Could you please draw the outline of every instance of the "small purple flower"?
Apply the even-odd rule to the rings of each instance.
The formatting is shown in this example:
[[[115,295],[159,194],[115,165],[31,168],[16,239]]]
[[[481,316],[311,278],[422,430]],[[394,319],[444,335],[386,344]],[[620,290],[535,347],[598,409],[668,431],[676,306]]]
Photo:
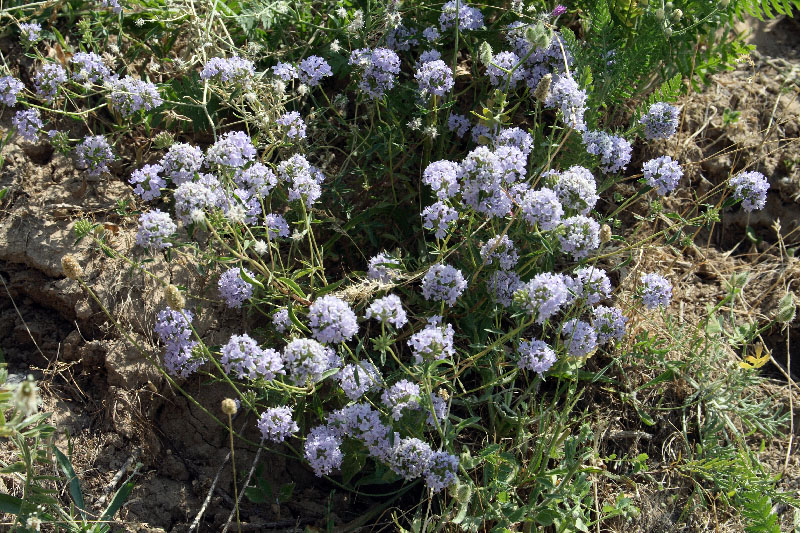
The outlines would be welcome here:
[[[34,84],[37,94],[49,103],[53,101],[60,86],[67,81],[67,75],[65,69],[60,65],[56,63],[45,63],[40,70],[37,71],[34,77]]]
[[[408,28],[401,24],[400,24],[390,30],[386,35],[387,46],[392,49],[403,51],[410,51],[411,46],[415,46],[418,44],[418,40],[414,36],[418,30],[415,28]]]
[[[402,328],[407,322],[407,316],[400,299],[397,295],[391,294],[372,302],[365,314],[365,318],[368,320],[373,318],[378,321],[384,324],[390,323],[397,329]]]
[[[662,156],[649,160],[643,164],[643,170],[644,178],[649,185],[656,190],[657,194],[663,196],[673,191],[677,186],[683,174],[681,167],[678,162],[673,160],[670,156]]]
[[[441,53],[436,50],[426,50],[420,54],[415,66],[419,67],[429,62],[436,61],[441,59]],[[452,71],[450,71],[450,75],[452,76]]]
[[[144,248],[157,249],[163,249],[171,247],[172,243],[163,241],[172,236],[177,230],[177,226],[171,218],[169,214],[158,209],[152,210],[139,216],[139,227],[136,237],[136,243]]]
[[[580,214],[585,215],[595,206],[599,198],[596,189],[596,182],[591,172],[586,168],[579,166],[573,166],[562,172],[552,172],[551,175],[556,177],[553,189],[562,205],[566,208],[576,211]]]
[[[209,60],[204,66],[200,74],[201,79],[206,80],[213,78],[217,78],[222,82],[243,83],[247,82],[253,77],[255,70],[253,62],[235,55],[230,58],[215,57]]]
[[[344,435],[361,442],[368,450],[371,456],[384,460],[388,457],[389,439],[388,441],[389,428],[382,423],[379,412],[366,403],[356,403],[332,412],[328,418],[329,427],[334,428]]]
[[[414,356],[416,364],[421,364],[425,361],[438,360],[448,358],[456,354],[453,345],[453,339],[454,331],[452,325],[448,324],[444,327],[440,324],[441,320],[440,316],[437,315],[428,319],[428,323],[425,328],[412,335],[408,342]]]
[[[412,480],[423,475],[426,471],[433,452],[429,445],[419,439],[412,437],[399,438],[399,434],[390,452],[389,463],[390,468],[398,475],[407,480]]]
[[[441,30],[445,31],[450,28],[457,25],[460,32],[475,30],[482,28],[484,25],[484,20],[483,15],[479,9],[469,6],[465,0],[450,0],[443,5],[439,20]]]
[[[594,305],[605,299],[610,297],[612,286],[605,270],[592,266],[576,269],[576,292],[578,297],[584,299],[590,305]]]
[[[306,125],[299,113],[295,111],[287,112],[277,119],[276,123],[281,126],[281,130],[290,140],[297,140],[306,138]]]
[[[598,344],[605,344],[612,341],[617,342],[621,340],[625,335],[627,318],[623,315],[621,310],[615,307],[597,306],[593,311],[593,317],[592,324],[597,333],[597,338]]]
[[[200,222],[204,220],[204,210],[215,206],[219,206],[222,200],[220,182],[212,175],[202,173],[197,181],[188,181],[181,183],[173,193],[176,214],[183,223]]]
[[[69,62],[75,65],[72,77],[76,82],[92,84],[103,81],[110,76],[111,72],[109,68],[104,64],[102,57],[93,52],[86,53],[84,52],[77,52],[70,58]]]
[[[305,157],[300,154],[295,154],[285,161],[281,162],[278,166],[278,172],[282,180],[292,184],[288,192],[288,197],[290,201],[297,200],[303,200],[309,209],[317,199],[318,200],[322,193],[321,184],[324,181],[325,177],[319,169],[311,165]]]
[[[640,279],[641,283],[640,293],[644,307],[651,310],[659,307],[667,307],[671,301],[672,295],[672,284],[665,278],[655,273],[642,274]]]
[[[138,195],[145,201],[150,201],[161,196],[161,188],[166,187],[166,181],[159,175],[163,169],[159,164],[151,165],[148,164],[139,169],[132,172],[129,182],[133,185],[135,185],[134,192]]]
[[[392,418],[396,421],[401,419],[404,411],[415,411],[420,409],[420,386],[406,379],[402,379],[383,391],[381,398],[382,403],[391,410]]]
[[[420,91],[424,95],[431,94],[439,96],[443,96],[452,90],[454,83],[452,70],[441,60],[435,60],[423,63],[416,72],[415,77],[418,83]]]
[[[288,343],[283,352],[283,358],[293,382],[298,385],[304,385],[308,379],[313,383],[319,380],[324,372],[331,368],[331,355],[332,351],[313,339],[295,339]]]
[[[230,308],[241,308],[243,303],[253,295],[254,289],[252,285],[243,279],[242,279],[239,268],[231,268],[222,274],[219,279],[218,288],[226,304]],[[244,274],[251,279],[255,279],[255,275],[248,270],[242,267]]]
[[[494,86],[502,85],[503,90],[508,82],[509,90],[513,90],[519,81],[523,79],[525,75],[525,69],[517,67],[519,63],[519,57],[511,51],[503,51],[495,55],[488,66],[486,72],[490,79],[490,83]],[[510,75],[508,71],[511,71]]]
[[[107,8],[111,8],[113,13],[118,14],[122,12],[122,8],[120,4],[119,5],[119,0],[101,0],[101,5]]]
[[[290,232],[288,224],[283,216],[276,214],[269,214],[265,216],[265,228],[270,239],[280,238],[288,237]]]
[[[550,14],[551,18],[555,18],[565,13],[566,13],[567,9],[565,6],[558,4],[553,10]]]
[[[402,262],[383,252],[370,259],[368,263],[368,270],[367,274],[368,278],[380,281],[382,283],[388,283],[397,278],[399,273],[402,269]]]
[[[40,24],[36,22],[30,23],[23,23],[19,24],[20,36],[25,44],[32,44],[38,41],[41,37],[40,33],[41,33],[42,28]]]
[[[467,285],[467,283],[461,271],[449,265],[438,263],[431,266],[423,278],[422,283],[422,288],[423,296],[428,300],[441,301],[452,307],[455,303],[457,299],[463,292]]]
[[[506,234],[501,236],[496,236],[488,240],[480,249],[480,255],[483,260],[488,266],[496,262],[502,270],[509,270],[513,269],[517,262],[519,257],[513,242]]]
[[[448,129],[453,132],[459,137],[463,137],[470,128],[470,123],[468,119],[464,116],[456,113],[451,112],[448,117]]]
[[[43,126],[38,109],[26,109],[17,111],[12,119],[12,124],[22,138],[30,142],[36,142],[38,139],[38,132]]]
[[[284,374],[283,363],[280,353],[273,349],[262,349],[255,340],[246,334],[231,336],[227,344],[222,347],[220,362],[227,374],[233,374],[240,379],[255,380],[261,378],[269,381],[274,380],[277,374]]]
[[[567,288],[561,276],[550,273],[541,273],[536,275],[528,282],[520,285],[514,294],[514,300],[530,314],[536,314],[536,322],[541,324],[559,311],[567,301],[568,295]]]
[[[434,26],[429,26],[424,29],[422,33],[424,38],[429,42],[433,42],[437,40],[440,36],[438,28]]]
[[[357,317],[348,304],[335,296],[325,295],[313,302],[309,309],[309,324],[315,339],[324,343],[340,343],[351,339],[358,331]]]
[[[444,489],[451,486],[456,483],[459,463],[458,457],[443,451],[436,451],[431,454],[427,463],[424,475],[427,486],[435,493],[439,492]]]
[[[504,129],[498,133],[494,140],[497,147],[505,145],[509,146],[513,146],[520,150],[526,157],[529,155],[533,147],[533,137],[528,133],[517,127]]]
[[[191,339],[193,334],[190,324],[193,319],[192,313],[187,310],[176,311],[168,307],[158,313],[154,330],[166,347],[164,361],[167,372],[174,376],[187,377],[196,371],[206,361],[201,357],[193,357],[193,351],[198,342]]]
[[[560,225],[563,214],[563,209],[557,195],[552,189],[547,188],[543,188],[538,190],[530,190],[525,193],[520,204],[523,218],[532,226],[536,225],[542,231],[550,231],[556,228]]]
[[[554,81],[544,103],[547,108],[558,108],[561,112],[564,122],[570,127],[578,131],[584,131],[586,127],[584,120],[584,116],[586,109],[586,92],[580,88],[573,78],[566,76],[554,76]]]
[[[128,116],[138,111],[149,111],[158,107],[163,103],[156,86],[151,82],[140,80],[127,76],[121,79],[115,80],[110,83],[111,89],[109,97],[110,101],[110,107],[118,112],[123,116]]]
[[[354,66],[361,70],[361,78],[358,84],[360,89],[373,99],[380,99],[386,91],[390,90],[394,87],[395,79],[400,70],[400,60],[395,51],[385,48],[377,48],[373,50],[364,48],[355,50],[351,54],[349,64]]]
[[[24,88],[24,84],[19,80],[11,76],[0,77],[0,102],[10,107],[16,105],[17,101],[17,94],[21,92]]]
[[[518,348],[519,358],[516,365],[521,369],[523,369],[538,373],[541,376],[550,369],[557,359],[556,354],[550,346],[543,341],[534,339],[530,341],[520,341]]]
[[[601,131],[586,131],[583,135],[583,141],[589,154],[595,155],[600,157],[601,170],[605,173],[614,173],[619,172],[625,169],[631,158],[632,148],[631,144],[623,137],[611,135]]]
[[[678,107],[662,102],[658,102],[651,105],[647,113],[640,118],[639,122],[644,125],[644,134],[647,139],[651,140],[668,138],[677,132],[679,113],[680,111]]]
[[[581,357],[590,356],[597,348],[597,339],[596,330],[588,323],[574,318],[565,322],[562,327],[561,336],[568,354],[573,357]]]
[[[591,218],[581,215],[566,218],[563,223],[563,234],[558,237],[561,244],[562,251],[571,254],[576,261],[588,256],[590,252],[598,248],[600,244],[599,234],[600,227],[597,221]]]
[[[277,77],[283,81],[288,82],[294,79],[298,76],[297,68],[293,65],[286,63],[279,62],[278,64],[272,67],[272,70],[276,77]]]
[[[351,363],[342,368],[337,375],[338,380],[342,389],[347,397],[352,401],[358,400],[366,393],[379,388],[382,381],[382,377],[374,364],[368,361],[360,361],[355,364]]]
[[[273,188],[277,185],[278,179],[272,170],[261,162],[256,162],[245,169],[237,169],[232,178],[238,187],[249,191],[258,198],[262,198],[270,193]]]
[[[769,183],[766,177],[762,173],[755,171],[742,172],[729,179],[729,185],[735,189],[733,195],[736,200],[742,201],[742,207],[747,213],[757,210],[763,209],[766,204],[767,192],[769,188]]]
[[[324,425],[313,428],[306,438],[304,449],[304,456],[318,477],[329,474],[335,470],[340,469],[343,458],[343,454],[341,450],[342,438],[336,430],[327,426]]]
[[[266,409],[261,415],[257,425],[264,439],[274,442],[282,442],[300,429],[297,424],[292,418],[293,413],[291,407],[285,406],[280,406]]]
[[[318,56],[312,55],[300,62],[297,70],[297,74],[301,82],[310,86],[316,86],[320,84],[322,78],[327,77],[332,75],[332,71],[330,66],[325,60]]]
[[[104,136],[100,135],[96,136],[87,136],[75,149],[76,162],[79,168],[85,169],[89,177],[96,177],[109,170],[108,164],[116,159],[116,158],[110,146]]]
[[[458,212],[453,208],[440,201],[438,201],[424,209],[421,214],[423,221],[423,228],[431,230],[435,230],[434,236],[438,239],[442,239],[446,237],[450,224],[458,219]]]
[[[194,180],[195,173],[199,172],[204,161],[203,151],[198,147],[183,143],[172,144],[167,152],[161,159],[160,164],[166,177],[172,180],[173,183],[178,186],[185,182]]]
[[[425,184],[430,186],[440,200],[450,198],[458,194],[460,187],[458,181],[459,164],[446,160],[439,160],[429,164],[424,171],[422,181]]]
[[[286,331],[291,325],[291,320],[289,316],[288,309],[279,309],[279,310],[273,314],[272,321],[273,325],[278,332],[282,333]]]
[[[511,305],[514,292],[518,289],[521,284],[520,277],[515,272],[511,271],[498,270],[491,274],[487,279],[487,290],[494,302],[508,308]]]
[[[224,133],[218,141],[208,148],[206,155],[206,162],[220,165],[226,167],[239,168],[243,166],[254,159],[256,155],[256,150],[249,136],[242,131]]]

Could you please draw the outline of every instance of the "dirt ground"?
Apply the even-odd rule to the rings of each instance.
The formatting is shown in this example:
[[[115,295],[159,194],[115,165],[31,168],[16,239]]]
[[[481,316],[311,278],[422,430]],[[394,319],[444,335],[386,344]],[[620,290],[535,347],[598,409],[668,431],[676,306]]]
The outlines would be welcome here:
[[[125,254],[138,254],[133,245],[135,229],[115,213],[117,200],[133,196],[123,178],[131,169],[116,168],[116,177],[87,183],[69,159],[43,146],[22,143],[5,147],[6,164],[0,171],[0,187],[10,190],[0,206],[0,344],[14,380],[31,373],[42,382],[46,410],[54,412],[52,423],[60,429],[58,444],[65,451],[70,438],[76,470],[90,506],[99,508],[116,488],[131,464],[142,463],[133,493],[120,514],[130,531],[188,531],[210,494],[198,531],[219,531],[229,519],[233,498],[226,430],[166,382],[142,353],[116,334],[103,307],[151,354],[159,354],[151,334],[156,312],[164,306],[162,288],[143,273],[92,248],[88,238],[75,245],[74,222],[83,217],[107,224],[113,233],[112,247]],[[772,316],[781,291],[792,291],[800,301],[800,262],[792,253],[800,247],[800,28],[793,20],[781,20],[754,27],[753,39],[760,48],[733,71],[716,75],[708,88],[683,100],[682,134],[642,155],[642,160],[668,152],[681,161],[687,171],[680,190],[670,201],[677,207],[688,198],[710,188],[751,163],[770,178],[771,188],[766,210],[747,216],[739,211],[728,213],[712,232],[701,233],[683,258],[667,248],[645,260],[671,269],[677,291],[673,309],[682,322],[695,320],[703,312],[696,305],[720,301],[732,273],[751,272],[743,301],[750,316],[763,320]],[[290,481],[296,483],[295,496],[283,503],[243,505],[241,518],[246,530],[287,529],[324,522],[330,510],[364,512],[373,502],[348,500],[340,491],[333,496],[308,470],[276,453],[261,453],[262,476],[276,488]],[[796,326],[787,333],[776,328],[767,338],[776,363],[800,376],[800,331]],[[148,267],[161,279],[188,286],[193,294],[203,294],[204,287],[186,263],[158,261]],[[222,416],[218,406],[226,392],[223,386],[193,378],[180,384],[216,417]],[[239,318],[220,319],[224,314],[207,312],[196,321],[198,332],[211,342],[224,339]],[[76,255],[102,306],[61,272],[60,259],[66,252]],[[663,513],[656,498],[639,500],[647,520],[640,523],[640,531],[670,531],[671,518]],[[235,452],[238,475],[247,475],[254,461],[255,448],[239,443]],[[794,456],[784,484],[789,491],[800,487],[800,466]],[[233,421],[251,441],[258,441],[254,420],[243,416]],[[786,449],[776,445],[775,466],[782,464]],[[766,367],[765,372],[786,383],[778,367]],[[0,118],[0,128],[8,128],[8,112]],[[349,519],[349,515],[331,516],[338,524]]]

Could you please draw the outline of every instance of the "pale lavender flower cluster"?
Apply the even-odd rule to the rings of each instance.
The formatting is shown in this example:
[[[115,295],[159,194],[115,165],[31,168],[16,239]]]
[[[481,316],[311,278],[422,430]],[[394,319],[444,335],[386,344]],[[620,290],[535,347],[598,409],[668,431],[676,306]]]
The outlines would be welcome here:
[[[36,22],[30,23],[23,23],[19,24],[20,35],[23,40],[28,44],[34,43],[40,39],[42,35],[40,35],[42,28],[40,24]]]
[[[577,165],[571,167],[567,170],[560,172],[551,171],[548,175],[548,179],[555,180],[553,189],[564,208],[571,209],[583,215],[588,214],[595,206],[599,198],[597,194],[596,182],[592,174],[588,169]]]
[[[575,271],[575,280],[578,282],[575,284],[576,296],[585,300],[587,304],[594,305],[611,296],[612,286],[605,270],[594,266],[580,268]]]
[[[506,307],[511,305],[514,292],[518,289],[521,284],[519,275],[512,271],[508,271],[498,270],[491,274],[487,279],[487,290],[494,302]]]
[[[121,79],[114,80],[110,82],[110,107],[118,112],[123,116],[128,116],[140,110],[149,111],[158,107],[163,103],[157,88],[152,82],[141,80],[127,76]]]
[[[678,107],[662,102],[658,102],[651,105],[647,113],[641,117],[639,122],[644,125],[644,134],[646,138],[651,140],[668,138],[676,133],[678,125],[679,111]]]
[[[185,182],[194,180],[195,174],[200,171],[204,161],[204,156],[201,148],[184,143],[176,143],[171,146],[161,160],[160,164],[163,170],[165,176],[172,180],[175,185],[180,185]]]
[[[361,78],[358,84],[360,89],[373,99],[380,99],[386,91],[390,90],[394,87],[395,79],[400,70],[400,59],[394,51],[387,48],[377,48],[373,50],[364,48],[355,50],[350,55],[349,64],[355,66],[361,70]]]
[[[325,178],[324,174],[316,167],[310,164],[306,158],[299,154],[295,154],[285,161],[281,162],[278,166],[278,172],[282,180],[292,184],[288,192],[288,200],[304,200],[307,208],[310,208],[322,194],[321,185]]]
[[[354,364],[350,363],[340,370],[336,376],[342,389],[347,397],[352,401],[357,400],[368,392],[376,390],[380,387],[382,380],[380,373],[373,363],[366,361],[360,361]]]
[[[488,240],[480,249],[480,256],[487,265],[496,264],[503,270],[512,270],[518,261],[518,253],[512,240],[506,235],[496,236]]]
[[[237,169],[233,176],[233,180],[239,188],[250,191],[259,198],[268,195],[273,188],[277,185],[278,180],[273,171],[261,162],[256,162],[245,169]]]
[[[423,278],[422,283],[422,288],[423,296],[428,300],[441,301],[452,307],[455,303],[457,299],[463,292],[467,285],[467,283],[461,271],[450,265],[438,263],[431,266]]]
[[[110,76],[111,72],[109,68],[105,65],[101,56],[93,52],[77,52],[68,60],[75,65],[72,76],[75,81],[79,83],[96,83],[104,80]]]
[[[333,75],[330,65],[322,58],[318,56],[312,55],[300,62],[297,71],[297,75],[302,83],[312,86],[318,86],[323,78]]]
[[[647,309],[654,309],[660,306],[667,307],[671,301],[672,295],[672,284],[665,278],[655,273],[648,273],[641,276],[640,280],[642,285],[640,291],[643,304]]]
[[[441,97],[451,91],[454,85],[453,73],[449,66],[441,59],[424,62],[415,73],[415,78],[417,81],[421,92],[424,96],[431,94]]]
[[[212,174],[200,174],[198,181],[187,181],[180,184],[173,193],[176,214],[183,223],[204,221],[204,209],[220,205],[223,199],[221,194],[219,181]]]
[[[424,29],[422,33],[424,38],[429,42],[433,42],[437,40],[441,35],[438,28],[434,26],[429,26]]]
[[[479,144],[487,144],[492,142],[494,138],[494,133],[490,128],[490,127],[482,123],[478,123],[473,126],[470,130],[470,136],[474,143]]]
[[[283,216],[276,214],[267,214],[265,217],[265,228],[270,239],[281,238],[289,237],[290,230],[287,222]]]
[[[568,354],[574,357],[583,357],[591,355],[597,348],[597,335],[595,329],[587,322],[573,318],[567,321],[563,324],[561,333],[563,341],[565,342],[565,348]]]
[[[292,419],[293,412],[291,407],[285,406],[267,408],[261,415],[257,425],[264,439],[274,442],[282,442],[299,430],[297,423]]]
[[[600,244],[600,227],[597,221],[591,218],[581,215],[566,218],[563,223],[563,234],[559,235],[562,251],[571,254],[576,261],[588,256],[590,252],[598,248]]]
[[[101,5],[104,7],[111,8],[113,13],[118,14],[122,12],[122,8],[118,0],[101,0]]]
[[[513,146],[520,150],[525,156],[529,155],[533,147],[533,137],[522,129],[517,127],[502,129],[494,139],[496,146],[501,146],[505,145],[509,146]]]
[[[224,133],[215,143],[208,148],[206,155],[206,162],[216,164],[225,167],[238,168],[242,167],[255,158],[256,154],[256,150],[249,136],[242,131]]]
[[[448,129],[453,132],[459,137],[463,137],[470,128],[470,123],[468,119],[463,115],[451,112],[448,117]]]
[[[253,286],[241,277],[239,268],[231,268],[221,275],[218,282],[218,289],[226,304],[230,308],[241,308],[243,303],[253,295],[254,290]],[[242,267],[244,274],[251,279],[255,279],[255,275],[248,270]]]
[[[290,375],[295,384],[302,385],[309,379],[312,383],[320,379],[323,373],[338,364],[332,365],[336,357],[333,351],[312,339],[295,339],[288,343],[283,352],[283,358]]]
[[[406,51],[410,50],[411,46],[415,46],[418,44],[418,40],[414,36],[418,30],[415,28],[408,28],[402,24],[400,24],[390,30],[386,35],[386,42],[388,47],[395,50]]]
[[[60,86],[67,81],[67,75],[65,69],[60,65],[56,63],[45,63],[36,73],[34,77],[34,85],[37,94],[48,102],[52,102],[54,99]]]
[[[206,62],[200,74],[201,79],[206,80],[213,78],[217,78],[222,82],[243,83],[251,79],[256,71],[252,61],[251,61],[235,55],[229,58],[215,57]]]
[[[479,9],[471,7],[464,0],[450,0],[443,5],[439,20],[441,30],[445,31],[457,24],[459,32],[463,32],[480,29],[484,26],[484,20],[483,15]]]
[[[382,283],[388,283],[397,278],[398,273],[402,265],[400,261],[386,253],[384,252],[378,254],[369,260],[367,274],[368,278],[380,281]]]
[[[99,135],[95,136],[87,136],[75,149],[76,162],[79,168],[85,169],[90,177],[96,177],[109,170],[108,164],[116,159],[116,158],[110,146],[104,136]]]
[[[516,87],[517,83],[523,79],[525,74],[525,69],[518,66],[520,62],[519,58],[515,53],[508,51],[503,51],[495,55],[487,67],[486,72],[492,85],[497,86],[502,84],[504,89],[507,83],[511,91]]]
[[[268,380],[274,380],[277,374],[285,374],[281,354],[273,349],[262,349],[255,340],[246,334],[242,335],[232,335],[228,342],[221,348],[222,356],[219,361],[227,374],[233,374],[240,379],[255,380],[261,378]]]
[[[546,98],[544,103],[547,108],[556,108],[560,110],[564,121],[569,127],[578,131],[583,131],[587,129],[584,120],[584,116],[586,109],[586,92],[580,88],[573,78],[568,76],[556,76],[552,84],[550,91]]]
[[[423,227],[436,232],[434,234],[437,239],[443,239],[447,234],[450,224],[458,219],[458,213],[456,209],[447,205],[440,200],[427,207],[422,211],[421,215],[423,219]]]
[[[396,294],[389,294],[387,296],[374,300],[365,313],[366,320],[374,319],[384,324],[391,324],[398,329],[402,328],[407,322],[407,316],[400,299]]]
[[[427,62],[436,61],[441,59],[441,54],[439,51],[431,49],[432,50],[427,50],[421,53],[415,65],[417,67],[419,67]]]
[[[532,49],[534,45],[526,38],[526,32],[532,26],[521,21],[517,21],[508,25],[507,41],[513,48],[518,57],[523,58],[527,57],[525,64],[524,76],[527,86],[534,91],[545,74],[560,75],[565,72],[566,67],[573,65],[574,59],[570,50],[558,32],[554,32],[548,45],[540,48]]]
[[[643,164],[643,170],[644,178],[649,185],[656,190],[657,194],[663,196],[673,191],[677,186],[683,174],[680,164],[669,156],[662,156],[649,160]]]
[[[542,188],[538,190],[528,190],[524,195],[520,204],[522,215],[526,222],[532,226],[536,226],[542,231],[549,231],[558,227],[564,214],[562,205],[556,192],[549,188]]]
[[[587,153],[600,157],[600,167],[604,173],[615,173],[625,169],[631,158],[632,148],[631,143],[622,137],[613,135],[600,131],[586,131],[583,135],[583,142],[586,146]]]
[[[348,304],[335,296],[325,295],[313,302],[309,309],[309,324],[315,339],[324,343],[339,343],[351,339],[358,331],[357,317]]]
[[[306,125],[299,112],[293,111],[284,114],[275,121],[281,128],[281,130],[289,139],[294,140],[304,139],[306,136]]]
[[[430,446],[425,442],[413,437],[403,437],[395,440],[390,453],[389,466],[396,474],[407,480],[412,480],[422,476],[425,472],[433,452]]]
[[[568,291],[562,276],[546,272],[535,275],[531,280],[519,286],[514,294],[514,299],[523,309],[532,314],[536,314],[536,322],[541,324],[559,311],[568,300]]]
[[[296,78],[298,74],[297,69],[294,65],[286,63],[278,62],[279,63],[271,68],[276,77],[280,79],[285,82],[288,82]]]
[[[420,386],[406,379],[402,379],[383,391],[381,398],[384,405],[391,410],[392,418],[396,421],[401,420],[404,410],[415,411],[420,409]]]
[[[615,307],[597,306],[593,311],[593,317],[592,324],[596,332],[598,344],[605,344],[612,341],[617,342],[621,340],[625,335],[627,318],[623,314],[621,310]]]
[[[456,473],[459,465],[459,460],[456,456],[443,451],[436,451],[431,454],[426,467],[425,476],[426,485],[435,493],[440,491],[454,484],[457,479]]]
[[[36,142],[38,139],[38,134],[43,125],[38,109],[25,109],[16,112],[12,119],[12,124],[22,138],[30,142]]]
[[[427,185],[436,193],[437,197],[441,200],[452,197],[458,194],[460,187],[458,181],[459,164],[446,160],[439,160],[429,164],[423,172],[422,182]]]
[[[163,249],[171,247],[172,243],[163,241],[167,239],[177,231],[177,226],[171,218],[169,214],[158,209],[153,210],[142,214],[139,218],[139,226],[136,237],[136,243],[144,248],[157,249]]]
[[[453,344],[454,329],[450,323],[445,326],[441,326],[441,317],[437,315],[428,319],[428,323],[423,329],[412,335],[408,342],[414,356],[416,364],[421,364],[425,361],[439,360],[448,358],[455,355]]]
[[[755,171],[742,172],[729,179],[729,185],[734,188],[734,198],[741,201],[743,209],[748,213],[757,210],[763,209],[766,204],[767,192],[769,188],[769,183],[766,177],[762,173]]]
[[[192,339],[192,331],[190,323],[193,319],[192,313],[187,310],[177,311],[167,307],[158,313],[157,320],[154,330],[166,347],[164,358],[165,366],[169,374],[176,376],[187,377],[196,371],[206,360],[200,357],[192,358],[192,351],[198,343]]]
[[[11,76],[0,77],[0,102],[8,106],[14,106],[17,102],[17,96],[24,88],[24,84],[19,80]]]
[[[273,314],[272,321],[273,325],[278,332],[282,333],[286,331],[291,325],[291,320],[289,316],[288,309],[280,309]]]
[[[132,172],[129,183],[135,185],[134,192],[145,201],[150,201],[161,196],[161,188],[166,187],[166,182],[160,175],[162,168],[159,164],[152,165],[148,164]]]
[[[527,370],[538,373],[541,376],[550,369],[557,359],[556,354],[552,348],[543,341],[534,339],[530,341],[522,341],[519,343],[518,350],[519,357],[516,365],[521,369]]]
[[[470,152],[461,163],[459,169],[459,178],[462,184],[462,198],[464,202],[476,211],[491,217],[505,217],[510,211],[513,204],[505,189],[524,176],[526,171],[527,157],[517,148],[512,146],[504,145],[493,151],[486,146],[480,146]]]
[[[388,434],[390,429],[382,423],[379,412],[366,403],[360,403],[347,406],[331,413],[328,419],[328,425],[344,435],[360,442],[366,447],[370,455],[383,461],[389,460],[390,454]]]
[[[326,425],[321,425],[312,429],[306,439],[304,450],[304,455],[317,476],[327,475],[340,468],[343,458],[343,454],[341,450],[342,438],[338,430]]]

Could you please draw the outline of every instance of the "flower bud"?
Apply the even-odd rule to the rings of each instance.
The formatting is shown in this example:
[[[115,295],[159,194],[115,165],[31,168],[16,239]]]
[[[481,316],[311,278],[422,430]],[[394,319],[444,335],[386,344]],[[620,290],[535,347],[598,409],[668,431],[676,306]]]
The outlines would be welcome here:
[[[182,295],[179,289],[175,285],[169,284],[165,290],[165,299],[168,306],[174,310],[179,310],[185,308],[185,299]]]
[[[663,22],[665,19],[665,14],[664,9],[658,8],[655,12],[655,16],[658,20]]]
[[[535,89],[534,94],[534,98],[539,101],[543,102],[547,96],[549,92],[552,81],[552,74],[546,73],[540,80]]]
[[[796,314],[796,306],[792,292],[787,292],[778,303],[778,308],[775,317],[776,321],[787,325],[794,321]]]
[[[64,274],[67,278],[77,280],[83,277],[84,273],[82,268],[74,256],[68,254],[63,256],[61,261]]]
[[[222,401],[221,406],[223,413],[230,416],[234,415],[237,411],[237,406],[235,401],[231,398],[227,398]]]
[[[675,22],[677,22],[682,18],[683,14],[682,10],[678,9],[674,10],[671,16],[672,20]]]
[[[603,224],[600,230],[599,235],[600,242],[604,244],[610,241],[612,236],[612,230],[608,224]]]
[[[481,63],[488,66],[492,61],[493,55],[493,51],[491,46],[488,42],[484,41],[479,47],[478,57]]]
[[[666,29],[665,27],[664,33],[667,38],[671,37],[673,31],[671,28],[667,27]]]

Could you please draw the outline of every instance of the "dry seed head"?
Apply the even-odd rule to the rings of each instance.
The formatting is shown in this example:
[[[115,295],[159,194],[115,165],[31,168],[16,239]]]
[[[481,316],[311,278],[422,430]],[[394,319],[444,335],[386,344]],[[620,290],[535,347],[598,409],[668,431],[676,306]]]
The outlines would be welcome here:
[[[599,237],[601,243],[606,243],[610,241],[612,236],[612,230],[608,224],[603,224],[600,230]]]
[[[83,277],[84,273],[82,268],[74,256],[68,254],[63,256],[61,262],[63,271],[66,277],[72,279],[77,280]]]
[[[185,308],[185,299],[178,288],[175,285],[169,284],[165,290],[165,298],[168,306],[175,310],[179,310]]]
[[[552,81],[552,74],[546,73],[540,80],[535,89],[534,94],[535,99],[539,101],[544,101],[547,96],[549,92]]]
[[[237,406],[235,401],[230,398],[225,398],[221,403],[221,408],[224,414],[231,416],[237,412]]]

